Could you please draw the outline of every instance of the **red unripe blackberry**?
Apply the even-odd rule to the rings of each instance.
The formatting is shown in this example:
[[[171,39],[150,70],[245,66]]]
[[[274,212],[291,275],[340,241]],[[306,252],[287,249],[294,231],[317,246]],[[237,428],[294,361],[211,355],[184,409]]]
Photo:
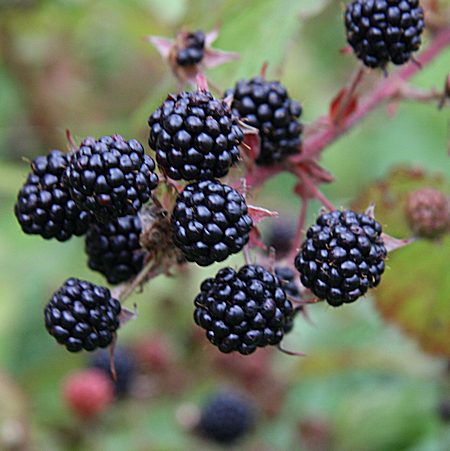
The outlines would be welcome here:
[[[252,354],[258,347],[279,344],[284,335],[284,328],[293,316],[293,309],[292,304],[286,297],[286,292],[282,289],[280,280],[261,266],[245,265],[237,272],[229,267],[221,269],[214,278],[206,279],[201,285],[201,291],[195,299],[195,306],[194,319],[197,325],[205,329],[208,340],[224,353],[236,351],[244,355]]]
[[[181,250],[188,261],[195,262],[201,266],[207,266],[215,262],[223,261],[230,255],[241,251],[244,246],[249,240],[249,234],[253,225],[243,196],[227,185],[222,185],[218,180],[207,180],[198,183],[194,183],[186,186],[182,193],[178,196],[171,220],[173,232],[173,242]]]
[[[367,289],[377,286],[384,271],[387,252],[383,242],[381,225],[365,213],[358,213],[348,210],[343,212],[335,210],[319,216],[315,224],[307,230],[307,238],[302,245],[300,251],[295,260],[295,265],[300,274],[300,280],[305,287],[310,289],[319,299],[324,299],[332,306],[353,302],[366,293]]]
[[[81,144],[80,148],[68,157],[69,163],[65,173],[65,181],[69,188],[71,196],[80,209],[91,212],[99,222],[105,222],[123,216],[136,213],[150,198],[151,192],[158,185],[158,177],[154,172],[155,164],[151,157],[145,154],[142,146],[135,138],[127,141],[120,135],[104,136],[97,141],[91,137],[86,138]]]
[[[200,30],[194,33],[189,33],[184,39],[184,48],[178,49],[176,56],[176,62],[178,65],[183,67],[190,66],[200,63],[204,55],[203,51],[205,44],[205,37],[204,32]]]
[[[87,420],[92,420],[99,416],[114,400],[114,387],[110,378],[103,372],[97,369],[88,369],[69,375],[63,383],[62,392],[63,397],[68,406],[80,417]]]
[[[222,390],[213,394],[202,409],[198,428],[200,433],[206,438],[222,444],[232,444],[249,432],[254,425],[256,417],[255,407],[249,398],[243,397],[240,392],[228,390]]]
[[[260,165],[269,165],[279,162],[285,157],[300,152],[302,125],[298,120],[301,114],[302,109],[299,103],[290,99],[285,87],[277,81],[265,81],[263,77],[258,76],[249,81],[244,79],[239,81],[233,90],[226,91],[225,95],[233,94],[232,112],[245,122],[259,130],[260,142],[261,147],[260,154],[255,162]]]
[[[167,99],[150,117],[148,121],[150,127],[149,146],[156,151],[156,160],[158,164],[167,174],[171,178],[177,180],[183,179],[187,181],[220,178],[226,175],[232,165],[236,163],[239,157],[239,150],[237,146],[243,142],[243,133],[237,125],[237,119],[232,117],[231,110],[225,102],[215,99],[209,92],[202,90],[194,92],[182,92],[177,96],[169,95]]]
[[[86,212],[81,211],[72,200],[67,187],[63,181],[63,176],[67,163],[67,158],[63,153],[57,150],[51,150],[47,156],[40,156],[34,159],[31,164],[32,171],[29,175],[26,182],[19,191],[17,201],[14,208],[15,214],[24,232],[28,234],[38,234],[47,239],[55,238],[60,241],[66,241],[73,235],[79,236],[85,233],[89,223],[90,215]]]
[[[372,68],[383,67],[390,61],[397,65],[403,64],[411,58],[411,54],[419,49],[421,42],[421,34],[424,28],[423,11],[418,0],[355,0],[347,6],[345,14],[345,23],[347,31],[347,40],[354,50],[357,57],[362,60],[365,65]]]
[[[140,246],[140,235],[142,230],[141,223],[138,215],[129,215],[101,224],[92,222],[86,234],[85,247],[85,251],[89,257],[88,264],[91,269],[101,272],[107,279],[110,284],[117,284],[125,281],[138,274],[142,268],[146,251]]]
[[[120,326],[118,315],[121,311],[121,306],[118,300],[112,297],[109,289],[84,281],[74,278],[67,280],[61,288],[53,294],[52,298],[44,309],[46,329],[56,340],[60,344],[64,344],[69,352],[77,352],[83,349],[91,351],[99,347],[104,348],[110,345],[113,340],[113,334]]]

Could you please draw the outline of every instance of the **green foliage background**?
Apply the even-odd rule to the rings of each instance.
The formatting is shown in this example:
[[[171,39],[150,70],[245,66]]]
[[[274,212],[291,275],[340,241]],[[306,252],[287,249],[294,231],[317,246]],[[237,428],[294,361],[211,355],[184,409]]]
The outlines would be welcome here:
[[[120,331],[120,341],[131,345],[151,334],[166,334],[177,349],[181,378],[187,381],[182,391],[159,393],[149,399],[129,399],[115,405],[97,425],[86,428],[66,409],[60,396],[61,381],[71,372],[86,365],[87,355],[72,355],[55,345],[44,329],[42,310],[52,293],[70,276],[105,284],[101,276],[88,270],[81,237],[66,243],[51,242],[22,234],[13,214],[14,199],[29,170],[22,157],[32,159],[51,148],[66,149],[65,129],[69,129],[76,139],[117,133],[147,141],[147,118],[177,83],[155,49],[141,39],[147,35],[174,37],[181,26],[208,31],[221,21],[222,29],[214,47],[241,53],[241,59],[210,71],[209,76],[223,89],[232,87],[238,78],[257,76],[264,62],[269,62],[267,78],[280,80],[304,107],[303,122],[307,124],[326,114],[330,103],[358,65],[352,54],[339,54],[345,44],[341,2],[332,0],[126,0],[99,2],[91,0],[1,0],[0,7],[0,366],[0,449],[11,449],[8,432],[16,424],[24,427],[27,445],[16,449],[57,450],[166,450],[215,449],[176,422],[176,411],[187,402],[201,405],[210,391],[219,386],[239,383],[233,370],[219,371],[215,360],[217,352],[205,341],[194,351],[189,343],[195,331],[192,319],[192,304],[200,281],[218,271],[219,265],[171,278],[159,277],[129,301],[138,303],[139,317]],[[450,449],[450,431],[437,414],[439,402],[450,397],[450,380],[445,359],[426,355],[415,341],[381,318],[370,296],[353,305],[334,310],[321,304],[309,309],[314,326],[300,317],[283,347],[308,354],[304,359],[269,353],[265,369],[284,390],[272,415],[267,414],[274,400],[263,396],[270,389],[271,379],[264,380],[255,394],[261,412],[254,432],[235,449],[274,450],[377,450],[444,451]],[[383,107],[325,151],[321,164],[338,179],[323,190],[334,204],[347,206],[355,196],[398,164],[421,165],[427,171],[449,174],[450,162],[447,154],[448,110],[438,111],[434,105],[403,103],[392,118]],[[300,203],[291,192],[295,179],[284,174],[266,185],[252,203],[279,211],[282,217],[295,221]],[[450,49],[412,80],[423,88],[442,87],[450,66]],[[368,75],[369,84],[383,76],[376,71]],[[226,264],[241,265],[242,257],[237,255]],[[252,358],[235,357],[244,368]],[[315,203],[309,213],[309,224],[320,204]],[[82,430],[81,439],[73,439],[73,430]]]

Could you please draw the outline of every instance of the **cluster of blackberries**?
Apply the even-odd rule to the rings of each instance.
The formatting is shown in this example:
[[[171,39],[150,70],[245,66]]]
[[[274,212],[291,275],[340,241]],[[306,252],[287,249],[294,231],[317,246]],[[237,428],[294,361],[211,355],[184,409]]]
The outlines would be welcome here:
[[[260,153],[255,163],[261,165],[269,165],[279,162],[285,157],[300,152],[301,141],[300,136],[303,128],[298,119],[302,113],[302,109],[299,103],[290,99],[286,90],[278,81],[267,81],[262,77],[255,77],[249,81],[244,79],[239,81],[233,89],[228,90],[225,94],[233,96],[232,107],[232,112],[248,124],[258,129],[260,140]]]
[[[354,50],[357,57],[362,60],[365,65],[372,68],[380,67],[384,68],[389,61],[397,65],[405,64],[411,57],[412,53],[419,49],[421,42],[421,34],[424,28],[423,11],[418,0],[355,0],[347,6],[345,14],[345,23],[347,31],[347,40]]]
[[[206,330],[206,336],[211,343],[218,347],[221,352],[226,353],[237,351],[244,355],[252,354],[258,347],[264,347],[268,345],[278,345],[284,336],[286,325],[288,328],[293,315],[293,307],[281,285],[279,279],[261,266],[245,265],[237,272],[229,267],[219,270],[215,278],[206,279],[201,285],[201,291],[195,299],[194,321],[201,327]]]
[[[216,180],[226,175],[232,165],[236,163],[239,157],[239,146],[243,140],[243,134],[232,115],[229,106],[223,101],[217,100],[207,91],[199,90],[195,92],[181,92],[177,97],[171,96],[149,117],[150,132],[149,146],[156,151],[156,159],[159,165],[169,177],[177,180],[182,179],[190,182],[178,197],[171,218],[174,244],[181,250],[188,261],[204,266],[225,260],[229,255],[239,252],[249,240],[249,233],[253,225],[244,199],[238,192]]]
[[[178,197],[172,216],[173,239],[176,246],[180,248],[188,261],[195,262],[201,266],[205,266],[225,260],[229,255],[239,252],[249,240],[249,233],[253,224],[248,212],[247,206],[242,195],[230,187],[215,180],[208,180],[188,185]]]
[[[65,345],[68,351],[77,352],[83,349],[92,351],[99,347],[104,348],[112,344],[114,332],[119,328],[119,315],[122,309],[119,301],[111,297],[111,293],[107,288],[74,278],[67,280],[61,288],[53,294],[52,298],[45,309],[45,324],[48,331],[59,343]]]
[[[354,301],[366,293],[367,289],[377,286],[385,269],[385,259],[387,254],[382,235],[382,226],[367,214],[354,212],[349,210],[342,212],[334,209],[334,211],[320,215],[315,224],[309,228],[306,234],[307,238],[295,260],[295,265],[300,274],[302,284],[313,292],[319,299],[326,299],[330,305],[335,306]]]
[[[151,129],[149,139],[149,146],[156,151],[156,160],[158,164],[170,178],[177,180],[183,179],[187,181],[220,178],[226,175],[232,165],[236,163],[239,157],[238,145],[243,141],[243,134],[231,114],[231,110],[225,102],[215,99],[209,92],[202,90],[194,92],[181,92],[177,97],[169,95],[167,99],[150,117],[148,122]]]
[[[194,33],[190,33],[185,36],[183,40],[183,48],[178,49],[176,56],[176,63],[180,66],[184,67],[193,65],[198,64],[202,61],[204,55],[205,37],[204,32],[200,30]]]
[[[63,175],[68,163],[65,155],[57,150],[51,150],[48,155],[35,158],[31,163],[31,171],[25,183],[19,191],[17,201],[15,205],[15,214],[24,232],[28,234],[37,234],[46,239],[55,238],[60,241],[66,241],[73,235],[79,236],[86,232],[89,222],[90,214],[80,210],[71,197],[68,188],[63,181]]]

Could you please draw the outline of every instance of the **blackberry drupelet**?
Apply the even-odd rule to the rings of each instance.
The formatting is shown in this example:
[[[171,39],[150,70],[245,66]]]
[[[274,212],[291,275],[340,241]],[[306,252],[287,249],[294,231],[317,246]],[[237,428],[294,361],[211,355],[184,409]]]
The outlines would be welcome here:
[[[326,299],[329,304],[333,306],[353,302],[365,293],[370,288],[377,286],[385,269],[385,259],[387,252],[383,242],[381,225],[368,215],[363,213],[358,213],[348,210],[343,212],[335,210],[329,213],[325,213],[318,217],[316,224],[310,227],[307,232],[307,238],[302,245],[301,250],[295,260],[295,265],[300,273],[300,280],[305,287],[310,289],[319,299]]]
[[[390,60],[397,65],[403,64],[411,58],[411,54],[419,49],[421,42],[421,34],[424,28],[423,11],[418,0],[355,0],[347,6],[345,14],[345,23],[347,31],[347,40],[353,49],[356,55],[367,66],[373,68],[379,67],[384,68]]]
[[[236,351],[244,355],[252,354],[258,347],[264,347],[268,345],[279,345],[284,335],[284,328],[292,318],[293,314],[292,304],[287,298],[278,278],[260,266],[246,265],[237,272],[229,267],[221,269],[214,278],[206,279],[201,285],[201,292],[196,296],[194,318],[196,324],[205,329],[208,340],[224,353]]]
[[[184,48],[178,49],[176,56],[176,61],[178,65],[184,67],[193,65],[198,64],[202,61],[204,55],[205,37],[204,32],[200,30],[194,33],[189,33],[184,39]]]
[[[135,138],[127,141],[120,135],[104,136],[97,141],[91,137],[86,138],[81,144],[80,148],[68,158],[69,164],[65,173],[65,179],[73,199],[81,210],[92,212],[98,221],[103,222],[109,221],[118,217],[136,213],[150,198],[151,192],[158,185],[158,177],[154,172],[155,164],[151,157],[145,154],[142,146]]]
[[[127,395],[136,372],[136,363],[132,353],[128,348],[116,345],[114,348],[114,364],[116,375],[116,380],[113,379],[111,372],[111,363],[109,350],[103,349],[99,349],[93,354],[90,366],[99,370],[107,374],[114,384],[115,392],[118,397],[123,397]]]
[[[213,394],[202,409],[199,425],[198,429],[203,436],[211,440],[224,444],[229,444],[233,443],[250,431],[254,424],[256,415],[254,406],[250,399],[245,398],[238,391],[222,390]]]
[[[52,298],[44,310],[46,330],[55,338],[58,343],[65,345],[68,351],[77,352],[83,349],[91,351],[99,347],[104,348],[112,344],[114,332],[119,328],[119,315],[121,311],[121,306],[118,300],[112,298],[109,290],[105,287],[95,285],[87,281],[72,278],[67,280],[59,290],[54,293]]]
[[[249,240],[249,236],[253,223],[251,218],[247,215],[248,210],[243,196],[227,185],[222,185],[218,180],[208,180],[187,185],[183,191],[178,197],[171,219],[174,243],[183,253],[187,261],[196,263],[201,266],[207,266],[213,263],[225,260],[229,255],[239,252]]]
[[[71,198],[68,188],[63,184],[63,174],[67,164],[67,158],[63,153],[57,150],[51,150],[47,156],[40,156],[34,159],[31,163],[32,172],[29,174],[26,182],[19,191],[17,201],[14,208],[15,214],[23,231],[28,234],[37,234],[46,239],[55,238],[60,241],[66,241],[73,235],[79,236],[85,233],[89,223],[90,215],[86,212],[82,212]]]
[[[232,112],[247,123],[259,130],[261,152],[255,163],[261,165],[271,165],[279,162],[289,155],[300,153],[301,140],[300,136],[303,128],[298,119],[303,111],[299,103],[290,99],[284,86],[277,81],[265,81],[263,77],[259,76],[249,81],[244,79],[237,83],[234,90],[228,90],[225,95],[233,95]]]
[[[146,251],[140,246],[141,222],[138,215],[128,215],[103,224],[92,222],[86,234],[85,250],[89,258],[87,263],[92,270],[98,271],[105,276],[110,284],[117,284],[125,281],[138,274],[142,268]]]
[[[170,94],[167,99],[150,117],[148,121],[150,127],[149,146],[156,151],[156,161],[164,170],[170,178],[177,180],[183,179],[187,181],[221,178],[227,174],[231,166],[236,163],[239,157],[239,150],[237,146],[243,142],[243,134],[237,124],[237,119],[232,117],[231,110],[225,102],[215,99],[209,92],[202,90],[194,92],[182,92],[176,97]]]
[[[275,267],[274,272],[281,284],[281,286],[284,290],[287,296],[301,300],[301,295],[299,290],[295,282],[296,275],[293,270],[287,267]],[[293,329],[294,323],[294,319],[298,312],[299,312],[304,308],[301,306],[293,308],[291,314],[286,315],[286,320],[284,328],[284,333],[288,333]]]

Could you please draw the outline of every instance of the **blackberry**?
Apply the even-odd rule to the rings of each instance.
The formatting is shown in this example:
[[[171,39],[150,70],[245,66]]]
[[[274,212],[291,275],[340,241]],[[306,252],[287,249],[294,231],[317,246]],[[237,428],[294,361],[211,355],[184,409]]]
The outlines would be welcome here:
[[[216,442],[224,444],[229,444],[233,443],[250,431],[254,424],[256,415],[254,406],[252,402],[237,391],[226,390],[222,390],[213,394],[202,409],[199,425],[199,432],[205,437]]]
[[[284,86],[277,81],[265,81],[263,77],[258,76],[249,81],[244,79],[238,81],[234,89],[226,91],[225,95],[233,95],[232,110],[233,114],[244,120],[250,125],[258,129],[260,138],[260,154],[256,160],[258,165],[271,165],[279,162],[289,155],[300,153],[301,140],[300,138],[303,128],[298,119],[303,111],[299,103],[290,99]]]
[[[107,374],[114,384],[116,396],[123,397],[128,393],[136,370],[136,363],[132,354],[128,348],[119,346],[116,345],[114,349],[114,365],[116,373],[116,380],[113,380],[111,372],[111,363],[109,350],[104,349],[96,350],[89,365]]]
[[[172,179],[178,180],[183,179],[187,181],[220,178],[226,175],[232,165],[236,163],[239,157],[239,150],[237,146],[243,142],[243,133],[237,125],[237,119],[232,117],[231,110],[225,102],[215,99],[208,91],[201,90],[194,92],[182,92],[176,97],[170,94],[167,99],[150,117],[148,121],[150,127],[149,146],[156,151],[156,161]]]
[[[381,225],[368,215],[347,210],[343,212],[335,210],[330,213],[325,213],[318,217],[316,224],[310,227],[307,232],[307,238],[302,245],[301,250],[295,260],[295,265],[300,273],[300,279],[303,285],[308,288],[320,299],[326,299],[329,304],[333,306],[353,302],[365,293],[370,288],[377,286],[385,269],[385,259],[387,252],[383,242]]]
[[[80,209],[84,211],[89,211],[101,222],[109,221],[118,217],[136,213],[150,198],[151,192],[158,185],[158,177],[154,172],[155,164],[151,157],[145,155],[142,145],[134,138],[127,142],[121,135],[103,136],[97,141],[91,137],[86,138],[81,144],[80,148],[69,157],[69,164],[65,173],[65,179],[72,197]]]
[[[405,213],[406,219],[413,233],[418,237],[431,239],[438,238],[449,232],[450,226],[450,201],[449,197],[439,190],[430,188],[422,188],[412,192],[408,197],[405,206]]]
[[[187,261],[196,263],[201,266],[207,266],[213,263],[225,260],[229,255],[239,252],[249,240],[249,236],[253,223],[251,218],[247,215],[248,210],[243,196],[230,187],[215,180],[207,180],[201,182],[188,185],[178,197],[171,219],[174,244],[181,249]]]
[[[202,61],[204,55],[205,37],[204,33],[200,30],[194,33],[190,33],[185,36],[183,40],[183,48],[178,49],[176,56],[176,61],[178,65],[184,67],[193,65],[198,64]]]
[[[345,22],[347,33],[347,40],[353,49],[357,57],[362,60],[365,65],[371,68],[384,67],[390,61],[397,65],[403,64],[411,58],[411,54],[419,49],[421,42],[421,34],[424,28],[423,11],[418,0],[355,0],[347,6],[345,14]]]
[[[91,351],[99,347],[104,348],[112,344],[114,332],[119,328],[119,315],[121,311],[121,306],[118,300],[112,298],[109,290],[105,287],[98,286],[91,283],[74,278],[69,278],[60,289],[53,294],[52,298],[44,309],[46,330],[55,338],[58,343],[65,345],[68,351],[77,352],[83,349]]]
[[[98,271],[105,276],[110,284],[117,284],[125,281],[138,274],[142,268],[146,251],[140,246],[141,222],[138,215],[128,215],[103,224],[93,223],[92,222],[86,234],[85,246],[85,250],[89,258],[87,263],[92,270]]]
[[[206,279],[201,285],[201,292],[196,296],[194,318],[196,324],[206,330],[206,336],[211,343],[218,347],[221,352],[226,353],[237,351],[244,355],[252,354],[258,347],[264,347],[268,345],[278,345],[284,336],[284,327],[290,320],[293,314],[293,308],[284,291],[278,278],[260,266],[246,265],[237,272],[229,267],[221,269],[214,278]]]
[[[301,299],[301,295],[299,290],[295,282],[295,273],[290,268],[286,267],[275,267],[274,272],[281,284],[281,286],[284,290],[287,296],[294,298]],[[284,333],[288,333],[293,329],[294,323],[294,319],[298,312],[300,312],[303,308],[302,306],[298,306],[290,311],[286,314],[286,319],[285,324],[283,329]]]
[[[23,231],[28,234],[39,234],[45,239],[55,238],[60,241],[66,241],[73,235],[79,236],[85,233],[89,223],[90,215],[86,212],[82,212],[71,198],[69,191],[63,182],[63,174],[67,164],[67,158],[63,153],[57,150],[51,150],[47,156],[40,156],[34,159],[31,163],[32,172],[29,174],[26,182],[19,191],[17,201],[14,208],[15,214]]]

